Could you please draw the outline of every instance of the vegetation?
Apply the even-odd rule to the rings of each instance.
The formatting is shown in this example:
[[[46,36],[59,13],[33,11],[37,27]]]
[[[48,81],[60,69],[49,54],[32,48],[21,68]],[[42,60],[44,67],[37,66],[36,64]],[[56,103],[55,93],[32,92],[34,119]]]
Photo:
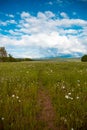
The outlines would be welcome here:
[[[9,54],[9,56],[7,57],[0,57],[0,61],[3,62],[15,62],[28,61],[32,61],[32,59],[28,58],[15,58]]]
[[[7,53],[5,49],[5,47],[0,47],[0,57],[7,57]]]
[[[85,56],[82,56],[81,61],[83,62],[87,62],[87,55],[83,55]]]
[[[14,62],[27,61],[32,61],[32,59],[28,58],[14,58],[11,54],[7,54],[5,47],[0,47],[0,62]]]
[[[35,130],[45,130],[47,124],[44,120],[38,121],[39,116],[41,116],[41,112],[44,106],[39,105],[38,99],[38,95],[41,89],[42,89],[42,93],[43,99],[44,101],[44,92],[46,96],[46,98],[48,94],[55,112],[55,124],[58,129],[63,130],[86,130],[87,128],[87,65],[83,62],[54,62],[46,61],[48,62],[42,61],[43,62],[38,61],[40,62],[29,62],[7,63],[0,63],[0,128],[4,126],[4,130]],[[54,130],[51,127],[50,130]],[[40,96],[39,98],[41,98],[41,94]],[[45,100],[44,103],[45,105]],[[43,101],[42,104],[43,105]]]

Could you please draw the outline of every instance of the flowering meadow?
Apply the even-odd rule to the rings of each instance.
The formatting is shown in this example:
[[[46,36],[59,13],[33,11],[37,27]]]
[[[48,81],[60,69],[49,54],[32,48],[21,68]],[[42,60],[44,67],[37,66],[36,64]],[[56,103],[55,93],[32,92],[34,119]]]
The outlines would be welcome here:
[[[58,130],[87,130],[87,65],[86,63],[76,62],[66,62],[40,61],[31,61],[31,62],[9,63],[0,63],[0,130],[45,130],[44,127],[44,122],[42,121],[38,121],[38,114],[41,110],[42,109],[40,105],[38,103],[38,94],[40,88],[44,89],[48,94],[52,102],[52,105],[55,111],[55,123]],[[63,126],[63,128],[61,127],[59,126]],[[49,129],[52,130],[54,129]]]

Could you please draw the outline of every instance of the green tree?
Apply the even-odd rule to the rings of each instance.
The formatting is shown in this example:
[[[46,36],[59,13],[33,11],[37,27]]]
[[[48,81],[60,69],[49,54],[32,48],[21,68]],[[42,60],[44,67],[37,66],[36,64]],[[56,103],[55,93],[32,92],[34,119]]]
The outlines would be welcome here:
[[[81,61],[83,62],[87,62],[87,55],[85,55],[81,57]]]
[[[7,53],[5,49],[5,47],[0,47],[0,57],[2,58],[3,57],[7,57]]]
[[[16,60],[10,53],[9,55],[9,61],[12,62],[16,62]]]

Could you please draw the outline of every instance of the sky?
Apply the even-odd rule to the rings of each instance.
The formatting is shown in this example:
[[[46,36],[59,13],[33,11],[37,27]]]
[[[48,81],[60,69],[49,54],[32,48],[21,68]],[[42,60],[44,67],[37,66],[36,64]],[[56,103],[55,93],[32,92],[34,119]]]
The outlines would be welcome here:
[[[34,58],[40,58],[59,57],[64,57],[68,58],[71,57],[79,57],[85,54],[87,54],[87,0],[0,0],[0,47],[5,47],[8,53],[12,55],[13,57]]]

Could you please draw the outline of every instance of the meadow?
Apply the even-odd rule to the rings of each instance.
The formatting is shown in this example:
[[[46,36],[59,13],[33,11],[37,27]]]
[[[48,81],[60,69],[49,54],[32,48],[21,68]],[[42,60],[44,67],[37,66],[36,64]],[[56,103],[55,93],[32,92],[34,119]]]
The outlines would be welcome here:
[[[65,62],[43,61],[37,61],[39,62],[32,61],[28,62],[6,63],[0,63],[0,130],[87,130],[87,63],[79,62]],[[45,117],[47,118],[46,116],[49,111],[51,111],[49,115],[49,117],[54,119],[48,120],[50,119],[41,118],[42,114],[42,110],[43,112]],[[53,126],[52,127],[48,127],[49,122],[53,122]],[[46,105],[50,106],[48,110],[43,110],[44,109]],[[52,112],[56,116],[51,116]],[[50,104],[48,103],[49,104],[45,103],[50,101]],[[40,101],[38,100],[43,99]],[[48,121],[48,123],[45,122]]]

